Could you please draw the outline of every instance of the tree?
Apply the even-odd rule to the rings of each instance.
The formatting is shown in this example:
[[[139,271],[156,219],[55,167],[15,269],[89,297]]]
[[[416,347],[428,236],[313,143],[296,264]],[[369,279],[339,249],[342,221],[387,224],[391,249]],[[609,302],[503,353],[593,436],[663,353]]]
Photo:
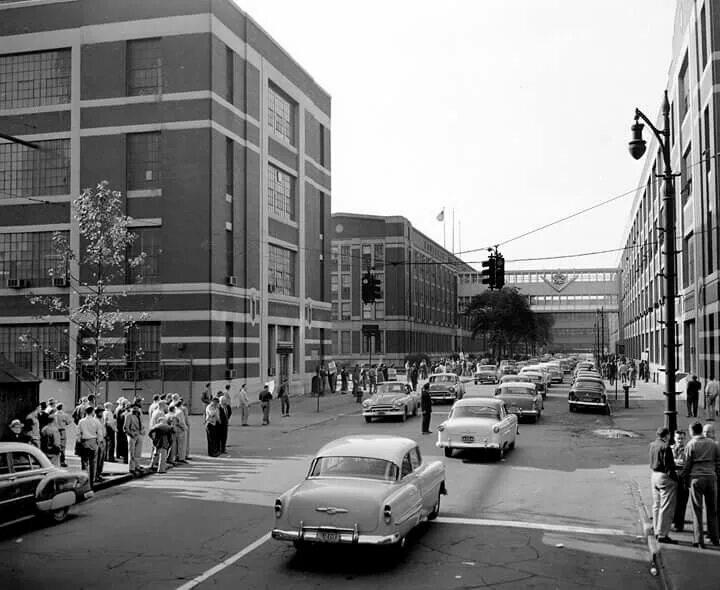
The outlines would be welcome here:
[[[548,319],[532,311],[527,296],[521,294],[516,288],[506,287],[497,291],[487,290],[472,299],[465,314],[471,318],[472,338],[484,333],[488,341],[494,357],[514,355],[516,345],[522,341],[536,343],[549,341],[551,324]]]
[[[102,181],[94,188],[87,188],[73,202],[73,216],[78,226],[80,245],[76,252],[66,234],[57,232],[52,237],[57,262],[48,271],[51,277],[66,278],[71,293],[70,297],[30,295],[31,304],[44,305],[50,315],[44,317],[50,319],[65,318],[77,328],[79,339],[75,363],[71,363],[66,354],[57,354],[47,348],[43,353],[56,358],[58,368],[72,369],[78,366],[86,370],[78,370],[81,380],[86,381],[95,395],[99,393],[101,383],[108,379],[107,360],[118,357],[117,346],[137,322],[147,319],[148,313],[128,313],[121,310],[121,301],[128,296],[127,283],[141,278],[139,274],[146,256],[144,252],[133,253],[133,245],[138,237],[128,228],[131,218],[124,214],[121,192],[111,190],[107,181]],[[142,350],[132,351],[137,356],[142,356]],[[75,275],[71,272],[72,268],[78,269]]]

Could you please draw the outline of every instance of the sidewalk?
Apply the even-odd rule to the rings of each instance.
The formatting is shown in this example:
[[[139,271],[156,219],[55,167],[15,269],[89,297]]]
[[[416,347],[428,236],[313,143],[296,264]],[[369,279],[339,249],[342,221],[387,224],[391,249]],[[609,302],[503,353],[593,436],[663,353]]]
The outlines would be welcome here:
[[[671,531],[670,536],[679,542],[678,545],[660,545],[655,541],[652,529],[652,498],[649,481],[650,475],[647,466],[637,470],[636,478],[641,505],[641,520],[645,521],[650,559],[656,563],[664,587],[672,589],[717,590],[720,586],[720,582],[716,572],[720,570],[720,548],[712,546],[708,541],[705,549],[696,549],[692,547],[692,523],[690,502],[686,512],[684,532]],[[637,388],[630,390],[629,401],[629,408],[624,408],[624,391],[618,386],[618,401],[614,401],[614,386],[608,385],[608,397],[613,407],[612,421],[616,428],[636,433],[649,443],[654,440],[656,427],[663,425],[666,401],[662,385],[641,382],[637,384]],[[690,423],[697,418],[686,418],[685,395],[677,395],[678,427],[687,430]],[[699,418],[702,422],[702,408],[699,408]]]
[[[270,424],[264,427],[261,426],[261,414],[258,401],[251,404],[249,415],[249,427],[241,427],[239,409],[234,409],[230,425],[230,439],[241,430],[263,428],[264,432],[270,434],[274,433],[283,434],[307,428],[333,420],[344,415],[360,412],[360,406],[350,394],[333,393],[320,396],[294,396],[290,398],[290,417],[280,418],[280,400],[272,400]],[[129,473],[127,464],[123,463],[105,462],[102,476],[106,479],[95,486],[96,491],[124,483],[133,479],[150,475],[150,472],[137,476]],[[207,447],[204,424],[204,417],[200,415],[190,415],[190,430],[191,434],[189,456],[207,456]],[[81,461],[73,452],[75,441],[75,429],[68,431],[67,456],[68,471],[81,471]],[[150,461],[152,446],[151,442],[147,436],[143,439],[142,464],[147,465]],[[148,416],[143,415],[143,420],[147,430]]]

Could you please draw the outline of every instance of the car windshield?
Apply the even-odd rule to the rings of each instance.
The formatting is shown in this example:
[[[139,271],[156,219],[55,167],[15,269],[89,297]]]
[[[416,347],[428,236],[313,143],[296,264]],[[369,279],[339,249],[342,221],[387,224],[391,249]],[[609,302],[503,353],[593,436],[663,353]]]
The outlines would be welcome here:
[[[433,383],[452,383],[455,381],[455,377],[451,375],[438,375],[430,377],[430,382]]]
[[[499,420],[500,418],[498,408],[493,406],[468,405],[454,407],[451,418],[493,418]]]
[[[378,385],[377,390],[377,394],[398,393],[405,393],[406,389],[405,385],[401,383],[395,384],[382,384]]]
[[[322,457],[317,458],[311,470],[310,477],[348,477],[386,481],[396,481],[398,476],[398,466],[391,462],[381,459],[365,457],[338,456]]]
[[[493,365],[481,365],[480,367],[480,371],[495,371],[496,369],[497,368]]]
[[[527,395],[534,396],[535,392],[531,389],[523,387],[503,387],[500,394],[502,395],[506,394],[515,395]]]

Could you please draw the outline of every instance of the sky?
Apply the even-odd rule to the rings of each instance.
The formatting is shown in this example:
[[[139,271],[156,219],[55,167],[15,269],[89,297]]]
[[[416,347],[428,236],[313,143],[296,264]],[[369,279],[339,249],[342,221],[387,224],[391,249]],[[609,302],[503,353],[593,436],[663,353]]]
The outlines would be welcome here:
[[[427,0],[235,0],[332,96],[332,211],[405,216],[418,229],[478,267],[487,254],[484,249],[631,190],[639,185],[642,163],[630,158],[627,148],[635,106],[656,119],[670,66],[675,0],[444,0],[438,3]],[[500,247],[508,269],[616,266],[619,253],[526,262],[513,261],[621,248],[633,198],[631,194],[613,203]],[[445,223],[435,219],[444,208]]]

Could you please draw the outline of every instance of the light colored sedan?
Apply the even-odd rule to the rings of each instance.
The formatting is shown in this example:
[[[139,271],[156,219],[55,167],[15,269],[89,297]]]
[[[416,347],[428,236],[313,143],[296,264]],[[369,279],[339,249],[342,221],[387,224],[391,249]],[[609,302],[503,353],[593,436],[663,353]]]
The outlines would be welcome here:
[[[518,417],[508,412],[504,402],[499,399],[474,397],[461,400],[455,403],[449,414],[448,419],[438,426],[438,438],[436,446],[444,449],[445,457],[451,457],[454,450],[459,449],[489,449],[495,452],[497,458],[501,460],[506,450],[515,448],[518,429]]]
[[[465,394],[465,386],[457,374],[451,373],[438,373],[430,376],[428,380],[423,387],[429,389],[429,394],[433,403],[442,402],[453,402],[457,400],[462,399]]]
[[[375,418],[387,418],[391,417],[400,418],[403,422],[410,416],[416,416],[420,405],[420,397],[418,393],[412,391],[410,384],[399,382],[384,382],[377,385],[377,390],[373,395],[362,403],[363,409],[362,413],[367,423],[371,422]]]
[[[399,437],[351,435],[336,440],[322,447],[311,463],[306,479],[283,494],[274,502],[275,522],[271,537],[283,541],[292,541],[299,549],[306,543],[329,544],[365,544],[404,548],[408,534],[421,522],[434,519],[439,515],[441,495],[445,494],[445,468],[442,461],[424,461],[417,443],[411,439]]]

